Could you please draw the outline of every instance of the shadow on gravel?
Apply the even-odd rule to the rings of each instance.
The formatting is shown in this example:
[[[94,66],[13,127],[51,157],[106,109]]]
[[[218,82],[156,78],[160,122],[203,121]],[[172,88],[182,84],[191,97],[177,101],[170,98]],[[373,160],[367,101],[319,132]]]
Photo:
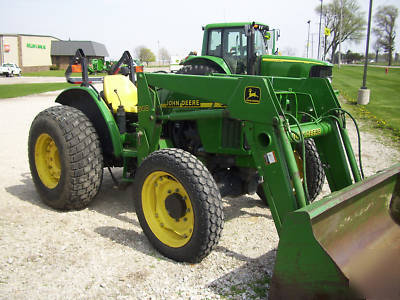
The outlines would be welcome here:
[[[130,223],[136,226],[140,226],[136,220],[127,217],[123,214],[135,212],[132,196],[133,194],[132,185],[125,186],[124,188],[116,188],[109,173],[105,170],[101,188],[96,198],[89,204],[88,209],[124,222]],[[242,216],[265,217],[271,219],[270,215],[249,212],[245,209],[257,207],[268,209],[260,200],[245,196],[234,198],[223,198],[225,204],[224,208],[225,222]],[[5,188],[7,192],[22,200],[38,206],[41,208],[53,211],[56,211],[42,202],[36,190],[29,172],[21,174],[23,183],[14,186],[10,186]],[[122,177],[122,172],[118,170],[114,174],[119,181]]]
[[[132,198],[132,185],[117,188],[114,184],[110,175],[106,169],[104,169],[104,173],[103,180],[100,191],[94,201],[89,205],[89,209],[101,214],[120,220],[120,221],[130,223],[136,226],[140,227],[139,223],[135,220],[124,215],[124,214],[129,213],[135,212],[135,210]],[[112,172],[119,182],[122,177],[122,173],[119,169],[115,172]]]
[[[159,259],[167,261],[171,261],[171,260],[163,256],[156,251],[152,246],[146,237],[142,232],[139,233],[134,230],[129,230],[116,227],[112,226],[105,226],[101,227],[97,227],[94,231],[101,236],[121,245],[125,246],[149,256],[155,257]]]
[[[264,217],[272,220],[272,217],[266,214],[255,213],[247,211],[245,209],[256,207],[264,208],[266,213],[269,209],[261,200],[255,199],[245,195],[240,197],[234,198],[227,197],[223,199],[224,203],[229,205],[224,207],[225,222],[229,221],[233,219],[238,218],[242,216],[259,217]]]
[[[33,182],[31,176],[29,172],[28,172],[21,174],[22,179],[21,181],[22,183],[17,185],[11,186],[5,188],[6,192],[14,196],[23,201],[25,201],[40,207],[41,208],[53,211],[55,211],[55,210],[49,207],[41,201],[41,200],[38,193],[37,193]]]
[[[249,298],[254,299],[266,299],[268,292],[270,280],[276,256],[276,248],[259,257],[254,259],[232,251],[223,247],[218,246],[214,251],[219,251],[246,262],[244,265],[224,275],[208,284],[207,287],[223,297],[238,299],[245,299]]]

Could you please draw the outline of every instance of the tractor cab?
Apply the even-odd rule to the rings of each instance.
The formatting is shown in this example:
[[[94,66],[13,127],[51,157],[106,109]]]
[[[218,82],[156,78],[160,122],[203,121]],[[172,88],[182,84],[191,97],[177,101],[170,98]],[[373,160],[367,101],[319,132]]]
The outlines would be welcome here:
[[[257,71],[255,67],[264,54],[273,53],[273,49],[268,47],[267,39],[270,35],[268,26],[261,24],[235,23],[229,24],[211,24],[206,26],[204,35],[202,56],[220,57],[226,64],[232,74],[253,74]]]
[[[201,56],[190,55],[183,63],[184,66],[202,66],[206,66],[208,74],[213,69],[212,73],[239,74],[283,77],[300,78],[319,77],[326,78],[330,78],[332,74],[332,64],[322,61],[310,58],[297,57],[291,56],[281,56],[277,47],[277,41],[280,36],[280,29],[271,29],[266,25],[254,22],[243,22],[241,23],[221,23],[209,24],[203,27],[204,32],[202,50]],[[182,68],[180,74],[191,74],[192,70]]]

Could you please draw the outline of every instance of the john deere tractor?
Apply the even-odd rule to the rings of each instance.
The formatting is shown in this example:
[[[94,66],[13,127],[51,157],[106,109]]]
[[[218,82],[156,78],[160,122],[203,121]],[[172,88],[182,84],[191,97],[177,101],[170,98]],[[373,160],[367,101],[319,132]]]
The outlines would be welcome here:
[[[68,82],[81,85],[64,90],[56,99],[57,105],[40,112],[32,123],[29,135],[29,160],[32,177],[38,192],[45,203],[59,210],[80,209],[89,205],[98,192],[102,181],[103,168],[123,167],[123,180],[133,182],[132,198],[141,227],[152,245],[162,254],[177,261],[199,262],[217,246],[223,227],[224,219],[221,195],[238,195],[255,192],[260,185],[270,210],[280,239],[270,290],[270,299],[359,299],[363,297],[386,299],[398,297],[400,273],[400,163],[369,178],[364,178],[360,162],[356,161],[346,128],[346,112],[341,108],[328,79],[321,77],[262,76],[235,74],[194,75],[143,73],[141,68],[135,67],[128,51],[105,78],[88,78],[86,56],[79,49],[66,72]],[[332,194],[313,203],[307,181],[308,174],[306,141],[313,138]],[[91,84],[103,80],[103,90],[99,91]],[[82,78],[70,77],[71,71],[82,71]],[[122,74],[117,74],[123,63],[128,67]]]
[[[275,55],[279,53],[276,44],[281,32],[276,29],[270,29],[268,25],[253,22],[245,23],[223,23],[209,24],[204,27],[203,43],[201,56],[189,55],[183,63],[183,67],[176,73],[181,74],[204,75],[212,73],[256,75],[301,78],[317,77],[330,79],[332,74],[332,64],[314,59]],[[321,191],[325,177],[321,162],[317,153],[313,139],[309,139],[305,141],[308,191],[311,200],[315,199]],[[258,186],[257,193],[263,201],[267,202],[262,187]],[[175,126],[181,128],[189,126],[186,122],[176,122]],[[294,153],[300,162],[301,149],[295,149]],[[181,138],[181,143],[187,145],[187,141]]]

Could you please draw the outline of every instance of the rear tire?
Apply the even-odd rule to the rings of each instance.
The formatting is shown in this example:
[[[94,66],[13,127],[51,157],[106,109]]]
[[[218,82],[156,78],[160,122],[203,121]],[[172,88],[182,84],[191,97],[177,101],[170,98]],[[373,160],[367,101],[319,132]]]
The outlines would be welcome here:
[[[325,179],[325,175],[321,161],[317,150],[315,144],[314,140],[310,139],[305,139],[306,161],[306,167],[307,185],[309,196],[310,202],[313,202],[320,193],[322,189]],[[268,206],[267,199],[266,199],[262,185],[259,185],[257,189],[257,194],[264,203]],[[298,152],[302,157],[300,148]]]
[[[176,261],[198,263],[215,248],[220,238],[224,220],[221,197],[217,186],[212,176],[206,168],[196,157],[180,149],[170,148],[153,152],[145,159],[137,170],[133,187],[136,212],[143,231],[153,246],[163,255]]]
[[[43,202],[55,209],[64,210],[81,209],[87,206],[97,194],[101,184],[103,172],[103,159],[98,135],[89,119],[80,111],[72,107],[64,106],[56,106],[47,109],[38,114],[32,123],[29,134],[28,150],[30,169],[35,186]]]
[[[210,66],[206,65],[186,65],[176,72],[178,74],[197,75],[208,75],[212,73],[221,73],[216,69]]]

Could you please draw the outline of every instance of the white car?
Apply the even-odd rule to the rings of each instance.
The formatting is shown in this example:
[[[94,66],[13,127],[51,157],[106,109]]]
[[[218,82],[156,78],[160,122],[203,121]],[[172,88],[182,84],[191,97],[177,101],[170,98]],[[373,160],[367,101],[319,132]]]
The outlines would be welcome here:
[[[11,63],[3,63],[1,67],[0,65],[0,75],[4,75],[8,77],[11,77],[15,75],[21,76],[22,74],[21,70],[18,66],[17,64]]]

